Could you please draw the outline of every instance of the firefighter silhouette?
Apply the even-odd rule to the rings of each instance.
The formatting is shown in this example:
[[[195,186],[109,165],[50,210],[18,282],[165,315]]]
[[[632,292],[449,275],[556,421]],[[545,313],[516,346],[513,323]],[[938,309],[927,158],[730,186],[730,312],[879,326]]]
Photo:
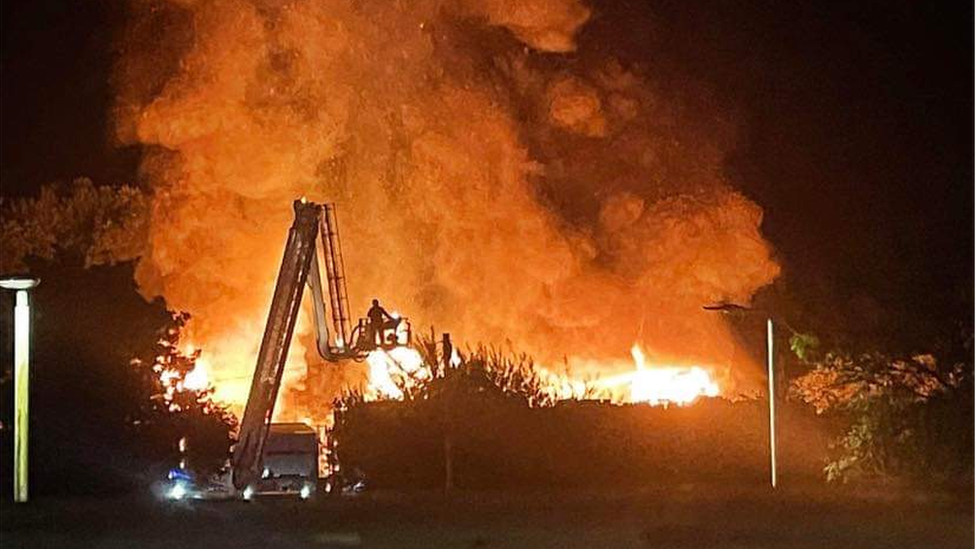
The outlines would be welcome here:
[[[372,305],[367,313],[367,341],[373,346],[385,347],[396,343],[395,331],[402,320],[391,315],[382,307],[377,299],[372,299]],[[387,332],[393,330],[394,335],[391,342],[387,336]]]

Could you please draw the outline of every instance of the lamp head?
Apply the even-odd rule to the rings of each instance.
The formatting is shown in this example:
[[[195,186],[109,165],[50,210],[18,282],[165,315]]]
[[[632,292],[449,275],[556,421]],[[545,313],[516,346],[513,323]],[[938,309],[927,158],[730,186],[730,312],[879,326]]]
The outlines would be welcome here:
[[[28,275],[8,275],[0,277],[0,288],[11,290],[28,290],[36,286],[40,283],[40,279],[32,277]]]
[[[705,305],[701,308],[705,310],[714,311],[719,311],[724,313],[752,311],[752,308],[737,304],[723,301],[717,303]]]

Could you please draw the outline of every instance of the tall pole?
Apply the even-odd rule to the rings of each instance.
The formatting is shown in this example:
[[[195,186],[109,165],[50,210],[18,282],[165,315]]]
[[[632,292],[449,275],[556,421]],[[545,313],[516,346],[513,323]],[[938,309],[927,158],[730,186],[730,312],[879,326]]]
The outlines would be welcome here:
[[[26,502],[28,498],[28,441],[29,419],[28,410],[29,388],[29,363],[30,315],[27,290],[17,290],[14,314],[14,385],[15,414],[14,431],[14,498],[16,502]]]
[[[768,382],[769,422],[770,465],[770,479],[772,488],[776,488],[777,479],[776,462],[775,416],[774,364],[774,335],[773,320],[767,317],[767,348]]]

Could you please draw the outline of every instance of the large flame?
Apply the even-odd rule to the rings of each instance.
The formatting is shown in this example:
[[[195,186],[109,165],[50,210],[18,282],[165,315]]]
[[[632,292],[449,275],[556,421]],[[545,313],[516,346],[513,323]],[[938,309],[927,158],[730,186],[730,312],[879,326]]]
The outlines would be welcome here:
[[[369,367],[369,376],[365,396],[370,399],[379,397],[397,399],[404,398],[403,389],[409,389],[417,383],[429,378],[430,372],[424,368],[423,359],[417,351],[411,348],[400,346],[387,351],[381,350],[372,351],[366,358]]]
[[[720,316],[700,311],[701,304],[717,300],[746,301],[780,272],[759,229],[763,211],[727,184],[722,165],[736,135],[727,115],[696,93],[685,93],[680,80],[655,78],[662,66],[632,67],[612,57],[613,44],[575,44],[590,11],[578,0],[427,0],[406,3],[381,0],[175,0],[171,3],[135,3],[116,75],[119,140],[146,147],[141,174],[155,186],[148,246],[136,270],[145,296],[163,295],[170,307],[192,313],[192,339],[205,350],[207,379],[217,387],[217,397],[241,405],[246,396],[295,197],[337,202],[352,308],[361,312],[374,296],[406,313],[418,323],[451,331],[457,341],[509,344],[548,364],[608,364],[635,340],[654,350],[654,364],[732,364],[733,383],[747,382],[752,370]],[[318,368],[303,314],[285,382],[326,402],[346,383],[362,383],[363,369]],[[660,385],[653,367],[635,373],[634,392],[648,400],[685,398],[641,388]],[[697,384],[698,371],[687,371],[668,384]]]
[[[555,399],[594,398],[621,403],[646,403],[652,405],[684,405],[692,403],[701,397],[716,397],[723,393],[719,383],[714,378],[715,368],[697,365],[679,365],[656,363],[649,361],[639,343],[634,343],[631,349],[632,363],[628,365],[618,361],[590,364],[580,370],[592,372],[616,372],[591,379],[570,372],[557,374],[546,368],[541,368],[541,378],[546,389]]]
[[[643,351],[636,343],[631,350],[636,370],[631,374],[630,387],[630,402],[646,402],[653,405],[673,403],[681,405],[690,403],[702,396],[714,397],[719,395],[719,385],[711,380],[709,373],[703,367],[648,366]]]
[[[710,368],[699,366],[675,366],[649,363],[640,345],[636,342],[631,349],[633,369],[616,375],[589,381],[570,373],[556,374],[545,368],[540,369],[542,389],[556,400],[591,397],[610,400],[619,403],[646,403],[652,405],[688,405],[702,397],[717,397],[721,392],[719,384],[711,378]],[[377,350],[368,355],[369,373],[365,395],[367,399],[402,399],[406,390],[429,378],[431,374],[419,353],[409,347],[398,347],[388,351]],[[456,365],[461,362],[456,354],[451,361]]]
[[[193,369],[186,374],[183,380],[183,384],[187,389],[199,391],[205,389],[210,385],[207,371],[208,369],[208,362],[204,359],[198,359]]]

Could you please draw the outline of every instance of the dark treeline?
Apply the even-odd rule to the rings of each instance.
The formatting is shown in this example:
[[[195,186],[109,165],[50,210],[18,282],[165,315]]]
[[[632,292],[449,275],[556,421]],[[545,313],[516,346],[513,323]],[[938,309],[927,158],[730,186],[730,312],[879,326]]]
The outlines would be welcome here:
[[[137,400],[145,380],[129,367],[130,359],[140,356],[150,361],[158,329],[170,319],[161,303],[148,303],[134,291],[131,266],[84,268],[81,258],[64,260],[57,263],[35,262],[31,271],[43,281],[32,293],[32,340],[30,410],[30,483],[34,493],[115,489],[131,482],[131,474],[137,470],[130,431],[127,427],[144,403]],[[13,420],[11,371],[5,360],[3,391],[3,448],[11,448]],[[4,356],[12,356],[13,297],[4,291],[1,303]],[[2,453],[2,477],[5,485],[10,482],[11,451]]]
[[[43,281],[32,293],[32,339],[30,393],[30,488],[33,495],[118,492],[142,488],[178,462],[177,447],[180,436],[217,443],[216,453],[227,453],[229,427],[224,416],[196,403],[196,395],[181,395],[182,413],[171,413],[159,395],[161,389],[157,375],[152,368],[156,357],[169,351],[160,345],[179,325],[160,300],[148,303],[135,291],[131,263],[85,268],[83,257],[66,254],[53,261],[29,261],[30,272]],[[8,358],[3,364],[0,379],[0,436],[0,488],[5,499],[10,499],[12,478],[13,392],[12,366]],[[13,309],[12,294],[0,293],[0,328],[3,356],[12,357]]]
[[[530,408],[511,399],[471,396],[445,409],[439,402],[379,402],[356,405],[344,413],[338,433],[339,461],[345,471],[363,475],[374,488],[444,488],[446,461],[451,453],[454,488],[462,489],[643,488],[663,485],[719,483],[746,486],[762,486],[769,481],[769,468],[766,402],[753,400],[734,403],[721,399],[708,399],[687,407],[653,407],[643,404],[619,406],[591,401],[568,401],[552,407]],[[795,483],[820,481],[828,436],[809,410],[792,407],[781,411],[780,475]]]

